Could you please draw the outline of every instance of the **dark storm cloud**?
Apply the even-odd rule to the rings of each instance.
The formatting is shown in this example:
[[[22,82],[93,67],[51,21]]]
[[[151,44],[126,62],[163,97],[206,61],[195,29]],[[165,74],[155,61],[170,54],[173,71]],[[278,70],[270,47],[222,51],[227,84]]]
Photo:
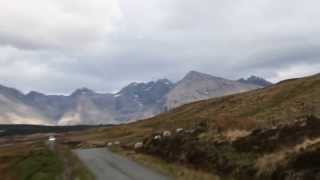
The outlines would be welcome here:
[[[18,88],[25,91],[36,90],[52,93],[69,93],[76,88],[85,86],[100,91],[114,92],[131,81],[147,81],[166,77],[176,81],[190,70],[196,70],[233,79],[254,74],[265,77],[273,81],[316,73],[320,67],[320,24],[317,20],[320,15],[318,8],[320,4],[317,0],[306,1],[292,0],[285,0],[281,1],[271,0],[254,1],[250,0],[229,1],[207,0],[197,1],[191,0],[94,0],[90,1],[80,0],[31,0],[27,2],[22,2],[18,0],[5,0],[0,2],[0,83]]]

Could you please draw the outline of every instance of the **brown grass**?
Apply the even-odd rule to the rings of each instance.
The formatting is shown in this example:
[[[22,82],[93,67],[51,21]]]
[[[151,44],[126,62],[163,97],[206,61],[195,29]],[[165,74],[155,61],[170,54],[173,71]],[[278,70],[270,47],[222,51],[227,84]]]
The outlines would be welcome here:
[[[255,168],[258,170],[257,175],[259,177],[263,175],[267,175],[266,176],[270,175],[276,170],[280,167],[285,166],[287,162],[286,160],[287,158],[288,152],[284,151],[280,151],[275,153],[269,154],[263,156],[258,159],[255,165]]]
[[[101,128],[97,130],[90,130],[86,132],[74,133],[67,136],[68,140],[95,141],[102,141],[106,142],[111,141],[118,140],[125,143],[134,143],[153,133],[165,130],[170,130],[174,131],[177,127],[186,129],[195,127],[199,123],[204,122],[208,125],[209,129],[215,130],[217,129],[221,132],[225,132],[226,137],[233,139],[243,135],[255,128],[260,128],[271,127],[282,123],[286,123],[302,116],[311,114],[320,115],[320,75],[310,77],[282,82],[276,85],[266,88],[229,96],[191,103],[155,117],[126,125],[121,125],[108,128]]]
[[[183,166],[178,164],[168,163],[158,158],[148,155],[136,153],[132,151],[124,151],[120,149],[114,149],[114,152],[118,153],[131,159],[139,163],[144,166],[154,169],[154,170],[166,175],[172,177],[177,180],[221,180],[218,176],[201,171],[194,170]]]
[[[258,159],[255,165],[255,167],[258,171],[257,175],[258,177],[262,175],[269,175],[279,168],[287,165],[289,158],[289,157],[302,151],[313,145],[318,144],[320,143],[320,138],[311,139],[307,138],[303,141],[303,142],[292,147],[286,147],[286,148],[279,151],[264,155]]]
[[[297,152],[301,150],[307,149],[308,147],[313,145],[318,144],[320,143],[320,138],[311,139],[307,138],[300,144],[297,145],[292,149]]]
[[[236,129],[234,130],[228,130],[222,133],[223,137],[228,141],[234,141],[240,138],[245,137],[249,135],[250,135],[251,132],[246,130]]]

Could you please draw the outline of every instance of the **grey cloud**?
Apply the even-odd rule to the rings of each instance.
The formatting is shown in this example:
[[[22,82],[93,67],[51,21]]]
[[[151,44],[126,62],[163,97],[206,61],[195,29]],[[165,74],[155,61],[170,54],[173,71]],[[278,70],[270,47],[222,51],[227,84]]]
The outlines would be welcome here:
[[[36,90],[52,93],[68,93],[77,88],[85,86],[100,91],[112,92],[133,81],[146,81],[166,77],[175,81],[179,79],[190,70],[196,70],[233,79],[254,74],[276,81],[292,77],[314,73],[320,64],[319,58],[320,40],[320,23],[316,20],[320,15],[318,10],[319,2],[314,0],[304,2],[297,0],[266,0],[258,1],[244,0],[234,1],[202,0],[201,2],[192,0],[139,0],[135,1],[127,0],[95,0],[91,1],[59,0],[40,1],[34,0],[23,2],[16,0],[5,0],[0,2],[0,79],[0,84],[16,87],[25,91]],[[7,7],[15,4],[12,9]]]

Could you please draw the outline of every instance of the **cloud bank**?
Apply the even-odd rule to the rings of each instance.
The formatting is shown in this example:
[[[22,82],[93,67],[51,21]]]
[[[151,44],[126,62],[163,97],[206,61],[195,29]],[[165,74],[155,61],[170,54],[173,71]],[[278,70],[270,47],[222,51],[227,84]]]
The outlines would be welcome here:
[[[259,1],[241,0],[237,1],[231,0],[220,1],[216,0],[204,0],[200,1],[188,0],[94,0],[90,1],[80,0],[31,0],[23,2],[18,0],[1,0],[0,8],[0,84],[16,87],[25,91],[36,90],[48,93],[69,93],[79,87],[88,87],[97,91],[112,92],[117,90],[131,81],[147,81],[165,77],[173,80],[177,80],[190,70],[196,70],[228,78],[235,79],[253,74],[261,76],[275,82],[283,79],[297,77],[317,73],[320,66],[320,22],[316,19],[320,18],[319,2],[315,0],[304,2],[297,0],[263,0]]]

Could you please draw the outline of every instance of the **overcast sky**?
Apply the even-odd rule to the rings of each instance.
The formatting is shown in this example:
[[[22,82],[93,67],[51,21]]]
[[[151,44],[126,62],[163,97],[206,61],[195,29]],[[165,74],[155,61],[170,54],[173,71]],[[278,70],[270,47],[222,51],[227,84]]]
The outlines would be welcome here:
[[[320,2],[315,0],[212,0],[78,0],[0,0],[0,84],[15,87],[25,92],[35,90],[51,94],[68,93],[79,87],[88,87],[100,92],[114,92],[128,83],[134,81],[148,81],[160,78],[167,78],[175,81],[179,79],[191,70],[195,70],[232,79],[236,79],[254,74],[275,82],[283,79],[302,76],[320,72]]]

